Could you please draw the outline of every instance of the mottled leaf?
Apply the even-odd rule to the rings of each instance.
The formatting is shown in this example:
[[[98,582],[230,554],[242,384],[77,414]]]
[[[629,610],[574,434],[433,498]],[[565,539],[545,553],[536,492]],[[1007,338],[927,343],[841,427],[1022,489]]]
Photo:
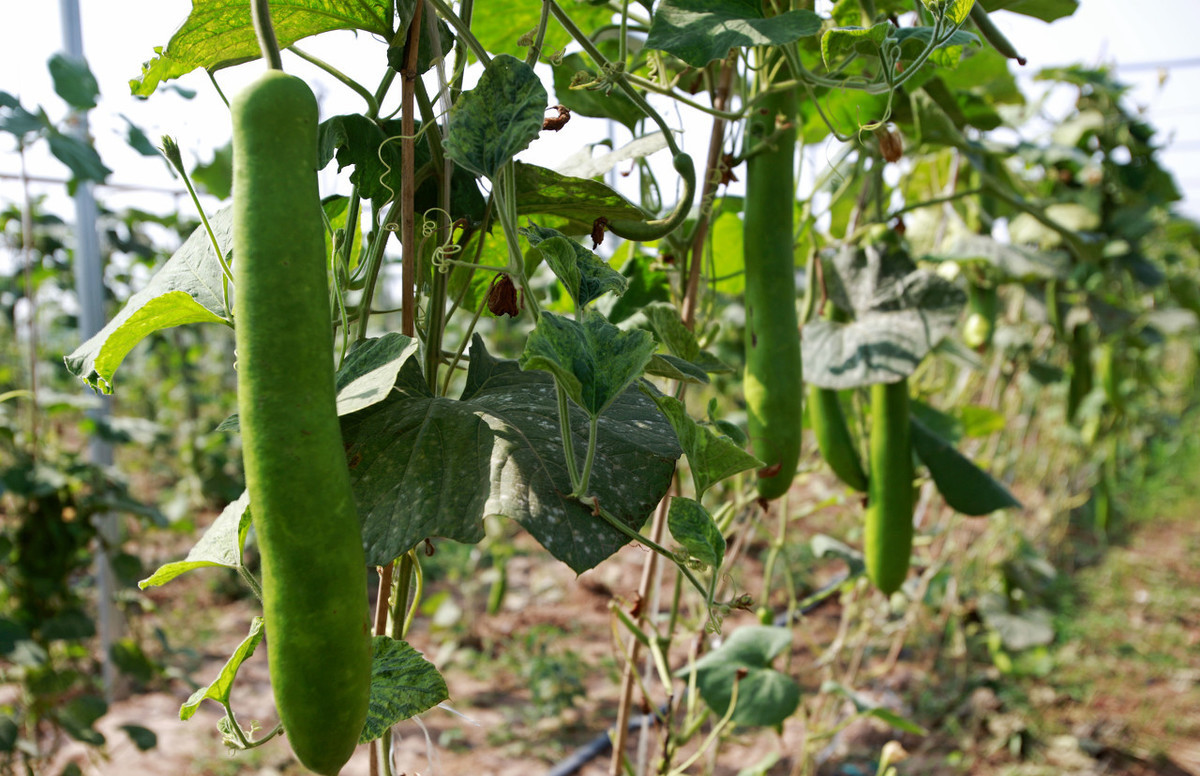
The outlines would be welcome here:
[[[647,48],[665,50],[694,67],[703,67],[713,60],[723,59],[731,48],[755,46],[782,46],[819,33],[822,22],[821,17],[809,10],[790,11],[767,18],[763,15],[761,2],[757,0],[662,0],[656,8],[645,44]]]
[[[546,255],[547,263],[567,288],[580,307],[585,306],[605,293],[610,291],[619,296],[626,290],[627,282],[623,275],[614,270],[598,256],[577,242],[566,237],[556,230],[531,223],[528,227],[519,230],[526,238],[530,245],[540,250],[545,241],[553,241],[551,249],[553,257]]]
[[[688,460],[696,495],[701,495],[714,484],[737,473],[763,467],[763,462],[748,453],[730,439],[715,433],[710,427],[701,425],[691,418],[682,402],[672,397],[660,394],[649,394],[670,423]]]
[[[726,545],[725,539],[708,510],[699,501],[675,495],[671,500],[668,515],[668,526],[672,536],[691,556],[714,571],[720,568],[723,561]]]
[[[965,301],[965,293],[933,272],[916,268],[903,251],[870,246],[859,249],[844,247],[825,266],[827,287],[836,306],[854,313],[854,321],[844,324],[821,319],[810,321],[801,329],[805,379],[819,387],[839,390],[895,382],[911,374],[929,351],[954,329]]]
[[[477,335],[472,344],[466,387],[458,400],[430,395],[416,359],[408,361],[389,399],[343,419],[343,431],[369,564],[384,564],[432,535],[473,543],[483,538],[482,518],[489,514],[504,515],[521,523],[549,552],[579,573],[593,567],[629,541],[626,537],[592,514],[592,508],[568,497],[572,485],[564,465],[555,386],[548,374],[521,371],[517,362],[492,358]],[[669,485],[679,451],[673,432],[651,400],[632,388],[615,400],[598,422],[597,449],[590,490],[605,507],[633,529],[639,530]],[[571,407],[576,457],[581,461],[587,446],[587,420],[584,412]]]
[[[593,312],[585,315],[582,323],[551,313],[544,313],[529,336],[520,363],[522,370],[548,370],[571,399],[593,417],[598,417],[627,388],[640,377],[656,346],[651,334],[643,330],[624,331],[609,322],[602,315]]]
[[[647,214],[623,196],[599,181],[568,176],[540,166],[516,162],[514,165],[518,215],[544,214],[559,217],[579,226],[582,233],[590,232],[593,222],[598,218],[634,220],[646,220]]]
[[[434,665],[425,659],[420,652],[405,642],[382,636],[374,636],[373,643],[372,674],[367,719],[359,739],[360,744],[380,738],[386,730],[398,722],[411,718],[448,699],[448,689],[445,681]]]
[[[461,166],[478,175],[493,179],[504,164],[539,136],[549,98],[540,80],[529,65],[508,55],[494,57],[473,89],[463,93],[450,111],[448,135],[445,142],[445,154]]]

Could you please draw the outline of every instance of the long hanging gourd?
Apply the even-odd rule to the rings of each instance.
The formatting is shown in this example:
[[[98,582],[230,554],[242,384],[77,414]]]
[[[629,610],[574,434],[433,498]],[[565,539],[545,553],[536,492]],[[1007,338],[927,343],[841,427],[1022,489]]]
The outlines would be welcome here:
[[[831,469],[843,483],[857,491],[864,492],[868,489],[868,479],[853,438],[850,433],[837,390],[818,387],[810,383],[807,391],[809,421],[821,455]]]
[[[247,486],[263,569],[263,593],[270,672],[277,710],[290,743],[301,763],[319,774],[336,775],[355,749],[365,721],[370,688],[371,645],[364,552],[336,411],[324,235],[316,173],[318,108],[312,92],[302,80],[271,69],[238,95],[231,105],[233,129],[233,247],[239,408]]]
[[[796,135],[794,126],[776,129],[776,116],[791,124],[796,110],[794,91],[786,90],[765,96],[749,119],[747,135],[747,169],[744,229],[745,303],[746,311],[744,388],[751,441],[755,455],[767,464],[759,472],[757,487],[760,498],[771,499],[784,495],[790,487],[799,461],[803,404],[802,367],[797,313],[793,242],[794,158]]]
[[[893,383],[879,383],[871,386],[871,431],[869,443],[869,483],[864,535],[864,553],[868,577],[879,590],[889,595],[899,589],[907,576],[913,537],[913,484],[914,472],[910,435],[908,382],[906,378]]]

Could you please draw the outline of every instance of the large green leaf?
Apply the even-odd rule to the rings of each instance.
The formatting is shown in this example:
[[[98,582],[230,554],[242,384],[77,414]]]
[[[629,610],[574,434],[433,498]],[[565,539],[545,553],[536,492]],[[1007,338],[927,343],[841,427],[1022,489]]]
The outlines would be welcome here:
[[[537,138],[542,128],[548,98],[544,87],[532,68],[511,56],[501,55],[493,59],[473,89],[463,93],[450,112],[448,135],[445,142],[445,153],[458,164],[477,175],[493,179],[503,165]]]
[[[723,715],[728,711],[736,681],[738,695],[731,721],[744,726],[778,726],[797,709],[800,698],[800,688],[792,678],[772,667],[772,662],[791,647],[792,633],[787,627],[747,626],[737,630],[718,648],[700,658],[695,664],[697,686],[703,699],[716,714]],[[676,673],[685,677],[690,669],[686,667]]]
[[[844,247],[825,266],[826,287],[838,308],[853,311],[854,321],[844,324],[822,319],[812,320],[801,329],[805,379],[820,387],[840,390],[896,381],[910,375],[928,352],[953,330],[965,301],[965,293],[948,281],[931,272],[916,268],[905,252],[881,245],[862,248]]]
[[[973,516],[983,516],[999,509],[1022,507],[1020,503],[1005,486],[997,481],[956,450],[951,444],[930,429],[915,416],[910,416],[912,445],[918,457],[929,468],[931,476],[948,505],[961,513]]]
[[[517,195],[517,215],[545,214],[565,219],[583,233],[590,232],[594,221],[601,217],[611,220],[645,220],[648,214],[620,194],[599,181],[568,176],[540,166],[516,162],[514,166]]]
[[[522,369],[548,371],[571,399],[593,418],[600,416],[613,401],[641,376],[656,347],[652,334],[643,330],[623,330],[610,323],[600,313],[590,312],[585,314],[583,322],[544,312],[527,341],[520,363]]]
[[[214,70],[259,58],[261,51],[251,23],[250,3],[243,0],[193,0],[192,9],[181,27],[174,33],[165,47],[155,47],[155,57],[143,64],[141,76],[130,81],[132,94],[143,97],[149,96],[161,82],[182,76],[198,68]],[[309,36],[332,30],[360,30],[391,39],[393,0],[277,0],[271,3],[272,21],[280,47],[285,47]]]
[[[433,664],[428,661],[414,648],[405,642],[384,636],[375,636],[373,640],[372,675],[367,718],[359,740],[360,744],[375,740],[394,724],[417,715],[448,699],[449,693],[444,679]]]
[[[210,699],[222,704],[228,704],[235,677],[243,662],[252,656],[256,648],[263,638],[264,618],[254,617],[249,633],[237,647],[222,668],[216,679],[208,685],[198,688],[180,707],[180,720],[186,720],[192,717],[205,699]]]
[[[723,59],[731,48],[755,46],[782,46],[819,33],[822,23],[821,17],[809,10],[791,11],[767,18],[762,14],[762,3],[757,0],[663,0],[657,6],[645,44],[647,48],[665,50],[694,67],[703,67],[713,60]]]
[[[482,518],[489,514],[504,515],[521,523],[553,555],[578,572],[594,567],[629,540],[592,514],[592,507],[566,497],[572,486],[564,465],[555,388],[548,374],[522,371],[516,362],[492,358],[477,335],[472,344],[466,387],[458,400],[430,395],[415,358],[407,362],[389,399],[343,419],[343,430],[369,564],[385,564],[431,535],[472,543],[483,537]],[[596,457],[590,490],[606,508],[635,530],[640,529],[670,483],[679,449],[673,432],[651,400],[632,388],[619,396],[599,419]],[[577,460],[586,454],[587,419],[583,412],[570,408]]]
[[[222,271],[206,230],[201,226],[196,229],[176,252],[152,278],[144,289],[130,297],[120,312],[100,331],[65,358],[67,368],[93,388],[111,394],[114,373],[126,355],[146,336],[161,329],[189,323],[225,323],[227,318],[222,289]],[[209,220],[221,250],[227,254],[231,248],[232,210],[226,207],[213,215]]]

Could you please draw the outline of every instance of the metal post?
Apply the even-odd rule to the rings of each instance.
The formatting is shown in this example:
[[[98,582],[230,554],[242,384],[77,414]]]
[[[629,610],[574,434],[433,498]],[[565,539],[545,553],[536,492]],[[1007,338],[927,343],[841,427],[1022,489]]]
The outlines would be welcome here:
[[[86,341],[103,327],[105,318],[103,279],[97,223],[97,210],[90,180],[79,183],[74,197],[76,214],[74,235],[76,239],[73,267],[76,292],[80,308],[79,321],[81,341]],[[95,559],[98,615],[97,627],[102,653],[102,679],[106,698],[111,704],[115,679],[115,668],[109,651],[119,631],[114,604],[115,583],[108,549],[119,541],[119,526],[115,514],[96,515],[95,521],[100,540]],[[64,49],[69,57],[84,61],[79,0],[59,0]],[[98,466],[111,466],[113,462],[112,446],[96,436],[89,441],[88,459]],[[77,110],[69,118],[72,134],[88,142],[88,125],[86,111]],[[90,414],[98,420],[106,419],[111,411],[109,396],[102,396],[100,406]]]

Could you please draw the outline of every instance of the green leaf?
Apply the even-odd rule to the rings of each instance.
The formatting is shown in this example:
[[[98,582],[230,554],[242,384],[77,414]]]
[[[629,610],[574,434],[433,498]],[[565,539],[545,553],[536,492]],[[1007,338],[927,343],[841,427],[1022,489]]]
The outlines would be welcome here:
[[[543,313],[528,339],[519,363],[523,370],[542,370],[550,372],[572,400],[594,418],[600,416],[611,403],[640,376],[655,350],[656,344],[650,333],[643,330],[622,331],[598,313],[590,312],[585,314],[583,323],[551,313]]]
[[[984,624],[998,635],[1005,649],[1014,652],[1051,644],[1055,637],[1054,618],[1051,612],[1041,607],[1032,607],[1020,612],[1011,612],[1006,597],[996,594],[985,594],[979,598],[978,610]]]
[[[142,129],[136,125],[127,117],[123,114],[119,114],[122,119],[126,122],[126,143],[141,155],[147,157],[159,157],[160,153]]]
[[[859,27],[845,27],[829,29],[821,37],[821,51],[822,59],[826,67],[832,67],[835,62],[848,55],[855,54],[870,56],[879,56],[881,47],[888,38],[893,36],[896,28],[889,22],[884,21],[867,28]]]
[[[20,139],[28,134],[51,129],[52,125],[44,110],[39,110],[37,114],[32,113],[21,106],[19,100],[7,92],[0,91],[0,131],[8,132]]]
[[[821,17],[809,10],[790,11],[767,18],[762,14],[762,4],[756,0],[663,0],[657,6],[645,44],[647,48],[665,50],[694,67],[703,67],[713,60],[723,59],[731,48],[755,46],[782,46],[819,33],[822,23]]]
[[[568,176],[540,166],[516,162],[514,165],[518,215],[546,214],[565,219],[582,233],[589,233],[595,220],[602,217],[611,220],[646,220],[647,214],[620,194],[599,181]]]
[[[822,694],[834,694],[839,695],[851,701],[858,715],[873,717],[898,730],[918,736],[928,735],[927,731],[922,727],[891,710],[881,706],[842,684],[832,680],[827,680],[821,684],[820,690]]]
[[[156,747],[158,742],[157,735],[154,731],[139,725],[133,724],[125,724],[120,726],[120,729],[126,733],[139,751],[144,752],[148,751]]]
[[[351,183],[358,186],[360,196],[370,199],[377,209],[399,196],[402,189],[402,174],[401,147],[402,123],[398,120],[375,122],[360,114],[332,116],[319,125],[317,167],[322,169],[336,157],[339,172],[347,167],[354,167],[349,177]],[[482,221],[486,205],[476,183],[475,176],[456,165],[451,174],[451,213],[454,218],[466,216],[473,222]],[[431,178],[419,185],[414,196],[414,208],[417,213],[439,205],[437,182]],[[428,143],[420,140],[414,144],[414,167],[419,170],[431,161]]]
[[[475,5],[471,21],[471,29],[487,51],[508,53],[524,57],[526,47],[519,45],[521,36],[536,29],[540,21],[541,6],[524,0],[488,0]],[[586,33],[611,20],[613,12],[606,6],[601,6],[577,0],[560,0],[559,5],[567,11],[573,21]],[[542,51],[543,57],[561,50],[570,43],[571,39],[561,25],[552,20],[547,29]]]
[[[380,337],[366,340],[355,345],[347,355],[335,376],[337,395],[337,411],[339,416],[348,415],[384,400],[390,393],[405,362],[419,350],[419,344],[417,340],[395,332],[390,332]]]
[[[65,704],[53,708],[51,714],[72,738],[93,746],[102,746],[105,742],[105,736],[92,726],[108,711],[108,706],[104,699],[97,695],[81,695],[68,700]]]
[[[424,712],[449,698],[446,682],[434,665],[425,659],[420,652],[405,642],[382,636],[374,636],[373,643],[372,674],[367,719],[359,740],[360,745],[380,738],[386,730],[395,724]]]
[[[556,391],[551,377],[540,372],[523,372],[515,361],[493,359],[477,335],[472,343],[467,381],[459,400],[430,395],[416,358],[406,363],[389,398],[343,419],[343,431],[369,565],[383,565],[432,535],[469,543],[482,540],[484,515],[504,515],[521,523],[552,555],[582,574],[629,542],[625,536],[592,515],[592,508],[566,496],[572,488],[563,460]],[[673,432],[651,400],[632,388],[615,400],[598,422],[597,449],[590,490],[617,518],[638,531],[669,486],[679,451]],[[581,461],[587,446],[587,419],[582,411],[571,408],[576,455]]]
[[[582,54],[572,53],[563,58],[553,69],[555,95],[558,102],[576,114],[591,117],[612,119],[625,126],[633,133],[644,114],[621,89],[614,89],[607,93],[603,90],[584,88],[570,88],[577,73],[583,73],[590,78],[594,78],[595,72],[588,68]]]
[[[539,78],[529,66],[511,56],[501,55],[494,58],[485,70],[474,89],[463,93],[450,112],[448,135],[445,142],[445,154],[462,167],[478,175],[494,179],[498,171],[516,154],[527,147],[540,134],[548,100],[547,94]]]
[[[923,4],[932,12],[939,16],[943,15],[946,20],[954,24],[960,24],[965,21],[969,14],[975,0],[922,0]]]
[[[711,428],[699,424],[688,414],[683,403],[673,397],[648,393],[671,425],[688,460],[697,497],[701,495],[714,484],[737,473],[763,467],[763,462],[748,453],[728,438],[714,433]]]
[[[967,295],[941,276],[916,267],[904,252],[876,245],[858,249],[846,246],[826,265],[825,276],[833,302],[841,309],[854,311],[855,321],[844,324],[822,319],[812,320],[801,329],[805,379],[821,388],[844,389],[897,381],[911,374],[933,347],[954,330]]]
[[[242,555],[246,536],[251,523],[248,507],[249,501],[248,492],[244,491],[237,499],[226,506],[188,553],[184,560],[166,563],[160,567],[149,577],[138,583],[140,589],[161,585],[195,568],[218,566],[237,569],[243,565]]]
[[[52,79],[55,92],[74,109],[89,110],[96,107],[99,94],[99,86],[86,61],[68,56],[57,52],[48,60],[48,68]]]
[[[978,0],[989,13],[999,10],[1005,10],[1033,17],[1046,22],[1052,22],[1058,19],[1072,15],[1079,8],[1079,0]]]
[[[210,162],[196,165],[191,172],[192,181],[217,198],[224,200],[230,196],[232,189],[232,141],[214,150],[213,157]]]
[[[668,515],[668,526],[672,536],[694,558],[716,572],[721,567],[726,547],[726,541],[709,512],[700,502],[687,498],[676,496],[671,499]]]
[[[652,356],[645,369],[645,374],[693,384],[706,384],[710,382],[708,375],[700,366],[671,355],[657,353]]]
[[[693,332],[687,328],[675,306],[668,303],[657,303],[646,306],[642,311],[646,317],[658,341],[665,345],[672,354],[684,360],[694,362],[700,358],[701,350]]]
[[[544,253],[547,263],[563,283],[572,297],[581,308],[610,290],[619,297],[628,287],[624,276],[614,270],[598,256],[577,242],[566,237],[556,230],[530,223],[529,227],[519,229],[520,233],[525,236],[530,245],[541,251],[547,240],[552,244],[548,253]]]
[[[852,578],[865,572],[865,562],[863,553],[839,540],[824,534],[817,534],[810,541],[810,545],[813,556],[817,558],[833,557],[841,559],[847,566],[847,578]]]
[[[94,389],[111,394],[114,373],[127,354],[146,336],[161,329],[189,323],[225,323],[226,312],[222,292],[222,272],[206,230],[200,225],[150,280],[146,287],[129,298],[124,307],[103,329],[65,358],[67,368]],[[224,207],[209,219],[221,250],[227,254],[231,248],[232,210]]]
[[[200,67],[211,71],[260,58],[261,52],[251,21],[250,4],[241,0],[194,0],[188,17],[172,36],[165,47],[154,47],[155,57],[142,65],[141,75],[129,82],[134,96],[148,97],[162,81],[180,77]],[[272,20],[280,48],[285,48],[304,38],[331,30],[361,30],[390,40],[393,36],[392,0],[288,0],[287,3],[272,3]]]
[[[723,715],[729,710],[735,680],[738,684],[738,697],[731,721],[744,726],[778,726],[797,709],[800,698],[800,688],[792,678],[771,667],[772,661],[791,647],[792,634],[789,628],[761,626],[747,626],[737,630],[718,648],[700,658],[695,664],[697,686],[703,699],[717,715]],[[691,669],[685,666],[676,675],[686,677]],[[738,681],[737,676],[743,669],[746,675]]]
[[[744,225],[739,213],[727,210],[722,212],[713,220],[711,230],[712,256],[714,277],[709,281],[717,293],[738,296],[744,293],[745,287],[744,264]]]
[[[72,178],[68,185],[69,192],[73,194],[77,183],[81,181],[103,182],[112,171],[104,165],[95,149],[86,142],[74,136],[52,130],[47,138],[51,153],[61,162],[69,168],[72,174]]]
[[[385,400],[390,393],[405,362],[418,351],[419,345],[417,341],[395,332],[390,332],[379,338],[371,338],[355,344],[334,376],[337,393],[337,414],[343,417]],[[218,426],[217,431],[236,431],[240,429],[240,419],[238,413],[233,413]]]
[[[616,324],[627,319],[649,304],[656,302],[670,302],[670,287],[667,272],[654,267],[648,258],[634,254],[620,267],[620,273],[627,283],[625,292],[617,298],[606,308],[603,300],[598,306],[612,323]],[[638,243],[627,241],[622,246],[632,251]]]
[[[933,432],[915,417],[910,417],[913,448],[920,460],[929,468],[931,476],[949,506],[962,513],[971,516],[983,516],[999,509],[1020,508],[1020,504],[1008,489],[961,454],[949,443]]]
[[[228,704],[235,677],[243,662],[252,656],[256,648],[263,638],[264,618],[254,616],[249,632],[226,662],[215,680],[208,685],[197,689],[180,708],[180,720],[186,720],[192,717],[205,699],[211,699],[222,704]]]

